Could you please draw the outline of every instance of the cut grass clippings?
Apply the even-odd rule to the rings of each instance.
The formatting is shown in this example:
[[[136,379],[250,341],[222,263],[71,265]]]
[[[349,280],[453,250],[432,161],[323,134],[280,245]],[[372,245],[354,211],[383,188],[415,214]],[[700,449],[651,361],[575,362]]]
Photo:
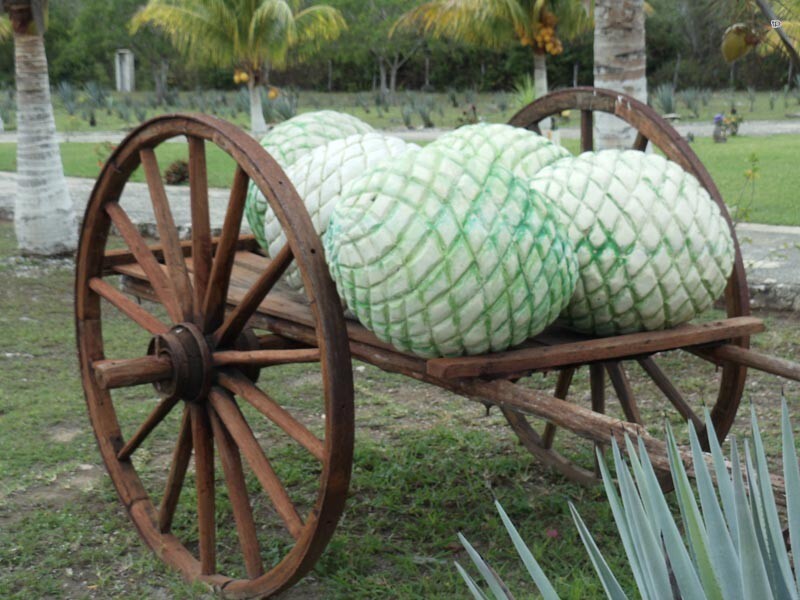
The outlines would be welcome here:
[[[603,594],[568,513],[567,499],[573,500],[629,593],[634,588],[603,492],[575,486],[542,466],[521,448],[497,408],[487,417],[484,407],[421,383],[356,363],[356,451],[347,508],[332,541],[314,570],[282,599],[466,598],[468,594],[452,563],[468,561],[455,536],[462,531],[505,579],[519,599],[536,597],[492,505],[499,498],[564,599],[598,598]],[[5,599],[54,598],[214,598],[202,586],[188,585],[147,550],[130,524],[104,471],[87,418],[76,357],[73,318],[73,267],[70,261],[16,257],[12,224],[0,222],[0,326],[3,332],[0,373],[0,597]],[[265,369],[259,382],[295,414],[320,425],[316,366],[290,365]],[[780,379],[753,373],[734,431],[747,431],[749,401],[756,405],[771,456],[779,454]],[[714,368],[685,353],[672,353],[659,360],[694,406],[715,401],[718,374]],[[177,413],[133,456],[145,482],[160,494],[173,441]],[[790,358],[799,356],[800,322],[795,314],[766,315],[769,331],[753,340],[757,349]],[[106,306],[103,325],[108,357],[137,356],[145,352],[147,336]],[[635,366],[630,371],[633,388],[651,431],[659,436],[665,415],[678,424],[675,413]],[[124,391],[116,401],[124,434],[141,421],[152,407],[156,396],[149,385]],[[278,441],[265,449],[291,491],[307,477],[296,444]],[[242,566],[226,496],[218,495],[218,556],[221,564]],[[175,524],[192,539],[193,474],[191,466]],[[590,461],[592,449],[560,431],[556,439],[561,449]],[[261,537],[265,561],[280,556],[281,548],[267,532]],[[249,474],[251,496],[260,512],[270,507]],[[588,403],[583,370],[579,371],[573,401]],[[791,407],[800,403],[800,385],[786,384],[784,391]],[[553,377],[535,376],[525,384],[552,390]],[[609,412],[619,416],[619,408],[609,389]]]

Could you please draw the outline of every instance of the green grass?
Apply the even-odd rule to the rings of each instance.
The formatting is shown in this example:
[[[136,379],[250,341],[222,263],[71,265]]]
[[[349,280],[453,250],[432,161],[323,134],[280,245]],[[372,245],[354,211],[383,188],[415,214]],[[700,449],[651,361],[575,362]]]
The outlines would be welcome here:
[[[733,214],[737,214],[735,208],[740,202],[739,220],[779,225],[800,225],[800,202],[797,191],[800,187],[800,173],[796,165],[796,158],[800,149],[800,135],[776,135],[767,137],[739,136],[729,138],[727,144],[716,144],[709,138],[697,138],[692,146],[711,174]],[[65,171],[70,176],[96,178],[99,172],[101,159],[105,159],[110,151],[109,144],[99,144],[68,142],[61,145]],[[233,170],[233,161],[222,151],[210,145],[207,158],[210,186],[225,187],[230,186]],[[156,149],[162,170],[175,160],[187,156],[186,146],[182,144],[163,144]],[[0,171],[14,171],[16,167],[16,144],[4,143],[0,145]],[[744,195],[746,180],[743,173],[750,168],[750,155],[758,157],[759,176],[756,181],[754,196],[751,200],[749,188]],[[578,150],[577,140],[564,140],[565,146],[573,152]],[[138,170],[133,177],[133,181],[143,181],[143,174]]]
[[[386,373],[365,364],[355,369],[357,438],[353,475],[346,512],[332,541],[314,570],[284,599],[463,598],[468,595],[451,562],[469,562],[455,539],[459,530],[487,557],[521,599],[536,597],[491,504],[499,498],[564,598],[595,598],[602,592],[569,517],[566,500],[573,500],[628,590],[633,587],[604,496],[599,490],[578,487],[551,473],[522,449],[496,409],[487,417],[484,407],[413,380]],[[30,598],[214,598],[200,587],[189,586],[162,565],[139,541],[102,469],[85,408],[76,359],[72,310],[73,274],[71,262],[16,257],[12,224],[0,222],[0,324],[4,337],[0,365],[0,597],[23,600]],[[263,370],[259,384],[313,429],[320,430],[319,382],[314,365],[290,365]],[[245,409],[283,480],[300,503],[312,493],[313,460]],[[696,406],[715,401],[717,370],[685,353],[661,357],[662,368],[674,375],[685,397]],[[755,403],[770,454],[778,453],[781,380],[754,373],[749,377],[745,402]],[[160,494],[179,416],[177,410],[133,456],[147,486]],[[769,331],[755,338],[755,348],[788,358],[799,355],[800,322],[795,314],[766,315]],[[137,356],[145,352],[147,336],[106,306],[103,325],[107,357]],[[657,433],[666,414],[676,424],[680,420],[637,369],[631,368],[631,382],[650,430]],[[154,390],[142,386],[115,395],[122,430],[129,433],[154,406]],[[226,568],[241,569],[227,497],[218,495],[219,559]],[[178,512],[175,531],[191,540],[197,537],[191,516],[195,499],[191,469]],[[585,461],[591,456],[591,448],[561,431],[557,447]],[[286,541],[263,530],[262,552],[266,561],[279,557]],[[249,473],[254,510],[262,518],[270,507]],[[788,383],[783,390],[791,407],[800,402],[800,386]],[[574,401],[586,401],[584,369],[576,379]],[[536,376],[525,385],[552,390],[553,377]],[[748,410],[741,410],[734,431],[747,431]],[[609,414],[621,414],[609,391]]]
[[[709,138],[699,138],[691,145],[712,176],[726,202],[733,208],[740,207],[739,213],[743,221],[782,225],[800,225],[800,174],[797,159],[800,154],[800,135],[775,135],[766,137],[751,137],[741,136],[729,137],[726,144],[716,144]],[[752,199],[744,172],[750,168],[752,154],[758,159],[758,174],[755,184],[755,191]]]
[[[102,165],[108,157],[113,146],[107,143],[66,142],[61,144],[61,151],[65,175],[95,179],[98,175]],[[208,144],[207,165],[209,177],[209,185],[213,187],[227,187],[231,185],[234,169],[234,162],[226,153],[215,146]],[[173,144],[167,143],[157,147],[156,152],[162,172],[174,161],[180,159],[186,160],[188,156],[187,145],[178,143]],[[16,144],[2,143],[0,147],[0,171],[16,171]],[[144,182],[144,175],[140,168],[131,177],[132,181]]]

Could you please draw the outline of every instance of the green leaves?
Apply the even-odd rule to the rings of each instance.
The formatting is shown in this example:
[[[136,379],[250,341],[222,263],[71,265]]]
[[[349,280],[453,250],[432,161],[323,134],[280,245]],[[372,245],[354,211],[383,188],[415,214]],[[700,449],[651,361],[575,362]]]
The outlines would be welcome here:
[[[251,74],[260,72],[268,65],[280,67],[285,66],[290,48],[301,47],[304,58],[319,46],[317,42],[334,39],[347,27],[339,11],[325,5],[313,5],[301,9],[299,3],[282,0],[259,0],[254,2],[239,0],[151,0],[132,18],[131,27],[134,32],[144,24],[151,24],[163,31],[177,48],[193,61],[209,61],[220,66],[241,67]]]
[[[680,517],[680,527],[661,487],[642,440],[637,444],[625,437],[626,460],[614,438],[611,442],[616,481],[612,477],[602,455],[598,456],[604,487],[640,596],[646,600],[671,596],[688,599],[798,599],[800,580],[786,546],[768,469],[767,458],[754,410],[751,415],[751,444],[746,440],[742,462],[736,440],[732,440],[729,461],[725,462],[707,411],[705,417],[711,455],[702,450],[700,439],[691,422],[689,426],[689,451],[680,449],[671,428],[667,426],[667,451]],[[787,405],[783,398],[782,443],[788,526],[791,543],[800,548],[800,470]],[[573,519],[608,598],[621,600],[627,597],[575,507],[570,503]],[[497,508],[516,549],[538,589],[546,600],[559,598],[554,589],[498,502]],[[460,536],[495,597],[502,600],[511,597],[498,576]],[[459,566],[475,597],[481,600],[486,597],[469,575]],[[696,483],[693,488],[685,462],[690,453]]]

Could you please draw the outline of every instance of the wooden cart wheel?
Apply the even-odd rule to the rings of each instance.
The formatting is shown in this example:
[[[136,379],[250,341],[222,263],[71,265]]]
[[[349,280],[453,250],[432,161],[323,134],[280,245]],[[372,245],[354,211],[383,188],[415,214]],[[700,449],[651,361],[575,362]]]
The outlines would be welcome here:
[[[255,140],[228,122],[202,115],[168,115],[143,123],[120,144],[103,168],[89,200],[82,228],[76,275],[76,327],[82,378],[91,421],[103,459],[121,500],[142,538],[163,561],[180,571],[187,579],[206,582],[230,597],[266,596],[286,589],[312,568],[332,535],[343,509],[350,476],[353,447],[353,387],[349,348],[341,306],[325,262],[322,246],[303,204],[280,167]],[[288,243],[261,274],[234,310],[226,310],[229,291],[249,180],[263,192],[283,228]],[[316,327],[317,347],[299,348],[272,334],[258,341],[246,327],[248,320],[293,260],[302,277]],[[181,244],[161,178],[154,150],[164,141],[185,135],[189,157],[191,243]],[[320,390],[314,425],[307,425],[276,399],[286,395],[285,385],[254,383],[260,369],[276,364],[314,362]],[[205,146],[211,144],[231,156],[236,168],[220,238],[211,238]],[[147,181],[157,226],[160,249],[149,248],[119,201],[124,185],[140,164]],[[112,223],[128,246],[129,268],[143,272],[154,297],[163,307],[139,304],[115,285],[121,256],[105,249]],[[140,330],[144,341],[137,357],[117,360],[104,352],[116,343],[106,337],[118,325],[120,313]],[[312,466],[282,481],[280,461],[270,454],[279,446],[301,454]],[[153,396],[153,384],[160,398],[145,418],[131,424],[130,406]],[[152,439],[161,436],[166,468],[139,468],[157,450]],[[295,488],[304,490],[304,498],[294,495]]]
[[[593,151],[594,112],[610,113],[630,124],[638,132],[632,149],[644,151],[650,143],[662,151],[667,158],[679,164],[698,179],[718,205],[730,228],[735,246],[734,266],[725,293],[725,307],[729,317],[750,315],[748,287],[739,245],[731,219],[719,192],[710,175],[689,145],[672,126],[651,108],[629,96],[613,91],[588,87],[579,87],[553,92],[522,109],[508,123],[539,132],[539,123],[548,117],[570,110],[580,110],[580,151]],[[627,421],[644,424],[627,376],[627,366],[636,361],[684,420],[693,420],[701,439],[705,439],[705,429],[702,419],[684,399],[671,379],[657,363],[653,356],[624,361],[589,364],[589,382],[592,410],[605,413],[605,375],[609,377]],[[542,433],[536,431],[526,416],[504,409],[505,415],[524,446],[533,454],[569,478],[585,484],[597,483],[598,468],[577,465],[553,448],[556,428],[547,422]],[[718,439],[723,440],[733,424],[745,384],[746,368],[729,362],[722,367],[716,403],[709,409]],[[563,399],[567,398],[576,368],[569,367],[560,371],[554,395]],[[741,347],[749,346],[749,338],[741,338],[733,341]]]

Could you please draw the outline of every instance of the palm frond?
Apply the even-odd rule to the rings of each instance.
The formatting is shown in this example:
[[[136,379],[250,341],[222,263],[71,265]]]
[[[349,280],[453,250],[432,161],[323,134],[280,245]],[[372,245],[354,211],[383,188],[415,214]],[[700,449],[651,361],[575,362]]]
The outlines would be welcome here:
[[[557,28],[559,36],[562,40],[570,40],[593,30],[594,22],[593,1],[588,8],[579,0],[551,0],[551,5],[550,9],[558,18]]]
[[[529,34],[532,26],[531,17],[518,0],[434,0],[418,6],[400,17],[391,30],[390,35],[400,29],[408,29],[417,30],[437,38],[447,38],[498,49],[505,47],[512,43],[519,32]]]
[[[318,5],[304,9],[295,15],[291,46],[300,48],[298,57],[301,61],[320,48],[323,42],[337,39],[347,28],[346,20],[337,9],[324,5]]]
[[[12,27],[9,18],[4,15],[0,19],[0,40],[5,40],[11,37],[13,33]]]
[[[129,27],[133,33],[146,24],[162,30],[176,47],[193,61],[209,62],[222,66],[240,66],[258,74],[267,63],[280,67],[284,66],[290,49],[303,43],[303,53],[309,54],[319,48],[319,42],[335,38],[347,26],[338,10],[322,5],[303,8],[304,2],[297,0],[150,0],[133,18]]]

